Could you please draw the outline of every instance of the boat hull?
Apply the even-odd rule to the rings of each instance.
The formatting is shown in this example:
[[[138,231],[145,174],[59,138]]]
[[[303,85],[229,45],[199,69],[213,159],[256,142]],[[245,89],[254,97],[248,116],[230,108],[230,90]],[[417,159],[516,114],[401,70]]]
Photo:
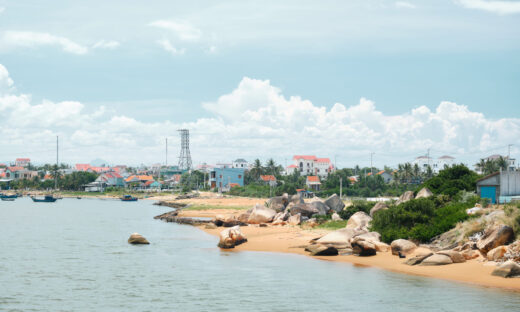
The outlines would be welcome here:
[[[54,198],[48,198],[42,199],[32,198],[33,202],[54,202],[58,199]]]

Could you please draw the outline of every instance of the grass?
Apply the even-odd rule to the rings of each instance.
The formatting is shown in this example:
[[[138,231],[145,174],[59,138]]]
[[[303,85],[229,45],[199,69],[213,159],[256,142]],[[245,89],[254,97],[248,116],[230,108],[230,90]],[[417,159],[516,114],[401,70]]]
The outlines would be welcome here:
[[[211,205],[191,205],[193,206],[188,206],[182,210],[190,210],[195,211],[208,210],[221,209],[240,210],[246,210],[252,207],[248,206],[231,206]]]
[[[343,228],[345,228],[347,224],[347,220],[343,220],[339,221],[328,221],[317,226],[316,228],[322,229],[335,230]]]

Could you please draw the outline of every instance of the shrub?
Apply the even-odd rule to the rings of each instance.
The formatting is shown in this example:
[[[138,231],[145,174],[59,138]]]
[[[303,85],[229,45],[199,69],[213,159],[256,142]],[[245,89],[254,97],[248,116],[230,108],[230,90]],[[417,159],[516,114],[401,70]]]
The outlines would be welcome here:
[[[369,214],[371,208],[373,208],[375,204],[375,202],[362,201],[354,201],[352,205],[346,208],[338,213],[343,220],[347,220],[355,213],[361,211],[365,212],[365,213]]]

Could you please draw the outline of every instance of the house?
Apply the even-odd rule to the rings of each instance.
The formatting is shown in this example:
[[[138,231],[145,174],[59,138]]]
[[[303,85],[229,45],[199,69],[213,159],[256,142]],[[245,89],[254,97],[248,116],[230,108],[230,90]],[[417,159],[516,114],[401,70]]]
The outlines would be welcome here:
[[[334,172],[335,169],[329,158],[319,158],[313,155],[296,155],[292,157],[294,163],[286,168],[286,174],[293,174],[297,170],[303,175],[316,175],[323,179],[327,178],[328,174]]]
[[[391,183],[389,182],[393,181],[393,176],[392,174],[385,171],[386,170],[382,170],[374,174],[374,176],[381,176],[385,183]],[[371,176],[372,174],[373,173],[368,173],[367,176]]]
[[[181,174],[175,174],[168,179],[164,181],[169,187],[174,188],[180,185],[181,178]]]
[[[445,167],[449,167],[455,164],[455,158],[447,155],[445,155],[435,159],[428,156],[420,156],[416,158],[416,159],[412,161],[412,165],[417,164],[421,171],[425,173],[429,165],[433,172],[438,173],[441,169],[442,171]]]
[[[290,175],[294,174],[295,171],[298,171],[298,166],[294,164],[287,166],[286,169],[286,175]]]
[[[27,167],[31,161],[30,158],[17,158],[15,161],[15,166],[20,167]]]
[[[122,176],[118,173],[114,171],[109,172],[101,173],[95,181],[97,182],[101,182],[104,186],[105,187],[123,187],[125,186],[125,182]]]
[[[38,171],[27,170],[26,168],[19,166],[11,166],[6,168],[4,172],[5,174],[5,178],[8,179],[31,179],[38,175]]]
[[[210,173],[209,180],[208,182],[211,189],[217,188],[221,190],[225,191],[230,189],[232,184],[235,183],[239,186],[244,186],[244,175],[245,169],[239,168],[214,168]]]
[[[150,190],[159,190],[162,188],[162,184],[160,182],[152,180],[150,180],[141,184],[141,189]]]
[[[84,185],[83,185],[85,192],[103,192],[104,190],[103,182],[95,181],[88,184]]]
[[[148,181],[152,181],[154,180],[153,176],[149,175],[132,175],[130,176],[124,180],[126,184],[137,184],[144,183]]]
[[[186,171],[181,170],[178,166],[167,166],[169,167],[164,167],[160,169],[160,178],[161,176],[164,180],[168,180],[170,179],[175,175],[181,175],[181,174]]]
[[[307,188],[311,190],[318,191],[320,190],[321,183],[319,177],[317,176],[307,176],[306,183]]]
[[[249,169],[249,165],[247,161],[244,159],[239,158],[232,162],[232,168],[238,168]]]
[[[504,203],[509,202],[512,200],[520,200],[520,171],[511,171],[508,170],[504,171],[499,171],[482,178],[477,181],[477,195],[483,198],[489,198],[492,203]]]
[[[276,186],[277,184],[277,180],[275,176],[273,175],[260,175],[260,181],[271,186]]]

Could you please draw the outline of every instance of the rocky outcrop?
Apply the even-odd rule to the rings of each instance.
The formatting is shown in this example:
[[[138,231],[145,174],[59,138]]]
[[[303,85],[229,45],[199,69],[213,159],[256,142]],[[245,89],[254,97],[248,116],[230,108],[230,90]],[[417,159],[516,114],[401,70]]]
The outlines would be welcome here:
[[[322,237],[317,240],[317,243],[337,245],[342,245],[350,247],[350,242],[352,238],[358,235],[365,233],[365,231],[354,229],[350,229],[344,228],[329,233]]]
[[[305,248],[305,252],[306,251],[310,252],[310,255],[315,256],[333,256],[338,255],[338,249],[332,246],[329,246],[321,244],[311,244]]]
[[[240,231],[240,227],[239,226],[236,226],[229,228],[222,231],[219,236],[220,240],[218,244],[218,247],[225,249],[234,248],[234,247],[247,241],[247,239],[244,234]]]
[[[414,199],[414,193],[411,191],[407,191],[399,197],[395,204],[396,206],[400,204],[408,201]]]
[[[373,217],[375,213],[381,210],[385,210],[388,209],[387,205],[383,202],[378,202],[370,211],[370,217]]]
[[[428,252],[430,253],[420,254],[408,259],[405,263],[405,264],[410,265],[415,265],[419,264],[424,260],[429,257],[433,255],[433,253],[432,252]]]
[[[357,255],[362,256],[371,256],[376,255],[376,245],[371,242],[363,238],[358,236],[359,237],[355,237],[351,240],[352,252]]]
[[[514,238],[514,233],[512,228],[508,226],[501,224],[503,225],[496,225],[489,228],[484,232],[484,234],[477,243],[477,247],[483,254],[487,254],[490,250],[502,245],[505,245],[511,242]]]
[[[511,260],[509,260],[504,263],[498,266],[492,273],[492,275],[507,278],[520,276],[520,265]]]
[[[338,213],[334,212],[331,217],[331,220],[334,221],[341,221],[343,220],[339,215]]]
[[[381,242],[372,242],[375,246],[377,252],[387,252],[391,250],[390,244],[389,246],[388,244]]]
[[[231,215],[216,215],[214,220],[213,222],[216,226],[231,227],[238,225],[246,225],[248,224],[238,220],[235,216]]]
[[[418,192],[415,198],[415,199],[426,198],[433,196],[433,194],[428,188],[424,187]]]
[[[248,223],[252,224],[256,224],[267,223],[271,222],[276,214],[276,211],[272,209],[257,204],[253,209],[250,214],[248,219]]]
[[[299,203],[301,204],[291,204],[287,207],[291,215],[301,214],[302,217],[306,217],[309,218],[316,214],[320,213],[317,209],[308,204],[304,203]]]
[[[297,194],[296,194],[289,196],[289,203],[291,203],[295,204],[302,203],[304,202],[301,193]]]
[[[289,198],[288,194],[284,194],[281,196],[276,196],[271,198],[267,200],[266,205],[268,207],[278,212],[284,211],[287,206],[289,203]]]
[[[463,250],[461,253],[463,257],[467,260],[470,260],[475,259],[479,257],[480,253],[474,250],[469,249],[467,250]]]
[[[301,223],[301,214],[299,213],[294,215],[293,215],[288,218],[287,223],[291,225],[300,225]]]
[[[342,211],[345,207],[345,205],[338,195],[334,194],[333,194],[325,200],[325,204],[331,209],[337,212],[338,212]]]
[[[420,265],[427,266],[432,266],[443,265],[452,264],[453,262],[449,256],[442,254],[435,254],[428,257],[421,262]]]
[[[128,240],[128,243],[133,244],[150,244],[148,240],[140,234],[138,233],[132,233]]]
[[[311,203],[307,204],[318,211],[317,215],[327,215],[330,210],[330,208],[320,199],[316,197],[315,197]]]
[[[495,248],[494,248],[487,253],[486,256],[487,260],[492,261],[498,261],[502,259],[506,253],[507,251],[507,247],[505,246],[499,246]]]
[[[242,213],[237,217],[238,222],[239,221],[245,223],[247,223],[249,219],[251,212],[249,211],[246,212]]]
[[[369,224],[372,220],[372,218],[364,212],[360,211],[358,211],[351,216],[347,222],[347,224],[346,228],[359,229],[364,231],[368,231],[368,228]]]
[[[504,254],[504,259],[516,261],[516,262],[520,263],[520,240],[518,240],[508,246],[507,247],[507,251],[505,255]]]
[[[449,256],[453,263],[462,263],[466,261],[465,257],[459,252],[458,251],[450,250],[443,250],[436,253],[439,254]]]
[[[391,244],[391,250],[393,255],[398,255],[400,251],[401,255],[406,255],[414,251],[417,247],[413,242],[403,239],[396,239],[398,240],[394,240]]]

